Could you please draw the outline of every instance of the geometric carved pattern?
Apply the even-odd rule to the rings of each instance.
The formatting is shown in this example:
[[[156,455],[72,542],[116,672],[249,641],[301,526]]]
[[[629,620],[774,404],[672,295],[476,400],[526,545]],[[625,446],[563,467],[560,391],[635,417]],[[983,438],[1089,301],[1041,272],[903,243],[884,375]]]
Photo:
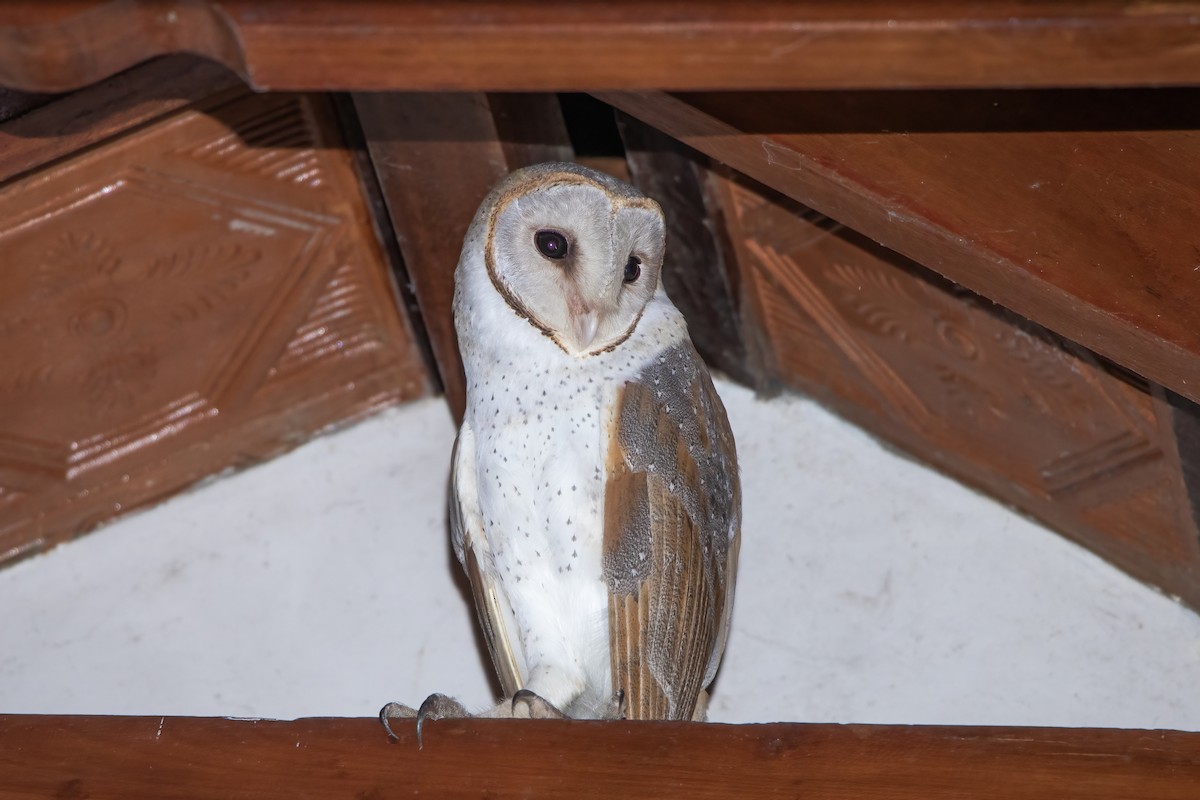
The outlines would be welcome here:
[[[321,96],[240,94],[188,108],[1,188],[0,194],[0,409],[0,558],[53,544],[108,517],[222,469],[296,445],[308,433],[427,389],[423,363],[394,296],[349,154],[342,149],[337,124],[327,100]]]
[[[367,287],[359,279],[359,272],[347,263],[335,271],[324,291],[315,302],[307,318],[297,331],[273,370],[273,377],[291,375],[322,358],[341,358],[351,354],[380,347],[384,344],[377,328],[372,322],[371,309],[372,298]]]
[[[62,475],[108,457],[108,449],[128,446],[123,435],[131,425],[149,435],[170,436],[191,420],[177,413],[182,406],[194,417],[221,406],[220,389],[253,378],[235,374],[256,364],[257,346],[271,348],[279,290],[306,277],[314,251],[328,239],[327,227],[290,210],[262,207],[246,198],[226,195],[140,169],[109,172],[100,183],[64,192],[62,187],[75,185],[76,170],[56,170],[27,192],[9,191],[0,202],[5,226],[0,232],[0,246],[9,258],[0,315],[23,320],[0,341],[14,375],[20,376],[19,396],[0,397],[0,441],[21,439],[38,452],[41,466],[61,467]],[[171,209],[171,237],[146,236],[141,226],[112,224],[118,218],[151,219],[164,208]],[[258,228],[254,233],[231,230],[232,222],[251,217]],[[78,444],[99,426],[103,446],[84,448]],[[81,400],[87,403],[88,414],[72,413]],[[140,418],[148,412],[163,428]]]
[[[826,219],[740,177],[709,174],[753,312],[766,335],[777,379],[799,386],[901,446],[1038,517],[1140,575],[1152,579],[1156,567],[1175,568],[1195,556],[1196,532],[1179,472],[1169,427],[1160,422],[1166,406],[1145,387],[1110,372],[1095,356],[884,249]]]

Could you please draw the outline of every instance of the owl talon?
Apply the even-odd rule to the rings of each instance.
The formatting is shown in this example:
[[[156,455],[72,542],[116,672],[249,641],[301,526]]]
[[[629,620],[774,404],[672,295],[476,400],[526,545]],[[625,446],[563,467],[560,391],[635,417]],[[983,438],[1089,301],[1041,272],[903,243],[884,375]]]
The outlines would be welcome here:
[[[435,693],[427,697],[416,713],[416,733],[419,751],[423,746],[422,732],[424,721],[429,720],[469,717],[469,712],[460,702],[453,698],[439,693]]]
[[[513,718],[541,719],[565,719],[566,715],[542,697],[529,690],[520,690],[514,694],[511,703]]]
[[[379,713],[379,719],[388,736],[390,742],[396,742],[400,738],[392,731],[389,720],[395,718],[412,718],[417,716],[417,711],[406,705],[395,702],[389,702],[382,707]]]

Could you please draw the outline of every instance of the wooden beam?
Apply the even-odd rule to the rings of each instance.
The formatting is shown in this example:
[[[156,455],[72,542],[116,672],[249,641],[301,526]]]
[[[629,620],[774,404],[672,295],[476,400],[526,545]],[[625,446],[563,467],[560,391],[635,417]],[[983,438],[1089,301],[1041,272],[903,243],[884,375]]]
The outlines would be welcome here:
[[[449,720],[428,723],[419,750],[412,721],[394,724],[401,740],[391,745],[375,719],[304,719],[291,722],[202,718],[0,716],[0,800],[47,798],[203,798],[354,797],[378,800],[421,795],[443,798],[614,797],[668,798],[801,797],[811,800],[1043,798],[1193,800],[1200,785],[1200,734],[1169,731],[1077,729],[774,724],[737,726],[693,723]]]
[[[157,55],[188,50],[224,63],[258,89],[315,90],[511,90],[538,91],[660,88],[678,90],[984,86],[1094,86],[1200,84],[1200,18],[1193,2],[1129,0],[1005,0],[987,3],[941,0],[830,2],[810,0],[745,3],[734,0],[705,0],[684,4],[659,0],[588,0],[550,5],[536,0],[445,0],[395,3],[246,0],[78,0],[7,2],[0,11],[0,85],[27,90],[60,91],[82,86]]]
[[[1200,255],[1200,97],[1197,90],[1085,91],[858,93],[605,93],[600,97],[685,143],[976,292],[1192,400],[1200,400]]]

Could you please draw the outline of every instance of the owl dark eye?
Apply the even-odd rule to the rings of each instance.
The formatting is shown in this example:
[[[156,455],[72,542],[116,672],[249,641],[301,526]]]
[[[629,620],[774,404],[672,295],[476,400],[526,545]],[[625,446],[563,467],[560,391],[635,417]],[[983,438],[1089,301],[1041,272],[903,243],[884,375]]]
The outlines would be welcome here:
[[[552,230],[542,230],[535,233],[535,244],[539,252],[548,259],[559,260],[565,258],[568,254],[568,243],[566,238],[562,233]]]
[[[624,283],[628,284],[636,282],[640,276],[641,272],[641,262],[638,257],[631,255],[628,260],[625,266],[623,279]]]

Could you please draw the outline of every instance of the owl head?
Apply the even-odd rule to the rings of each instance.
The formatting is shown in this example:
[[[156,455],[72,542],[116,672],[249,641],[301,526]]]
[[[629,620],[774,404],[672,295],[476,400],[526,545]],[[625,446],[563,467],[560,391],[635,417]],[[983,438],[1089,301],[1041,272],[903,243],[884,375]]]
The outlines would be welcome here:
[[[544,163],[516,171],[503,180],[480,208],[473,228],[481,241],[487,273],[497,293],[514,312],[574,357],[611,349],[630,335],[659,284],[665,241],[665,225],[661,207],[634,188],[600,172],[571,163]]]

